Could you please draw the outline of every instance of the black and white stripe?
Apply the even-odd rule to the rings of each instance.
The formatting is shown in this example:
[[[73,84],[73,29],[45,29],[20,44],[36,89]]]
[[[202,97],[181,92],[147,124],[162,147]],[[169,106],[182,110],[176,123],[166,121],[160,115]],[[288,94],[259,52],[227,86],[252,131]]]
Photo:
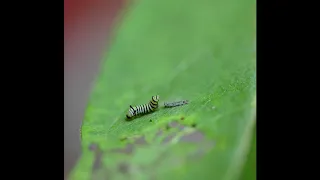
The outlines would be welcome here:
[[[153,111],[158,108],[159,96],[159,95],[155,96],[152,96],[152,98],[148,104],[139,105],[134,107],[133,108],[130,104],[130,108],[126,116],[128,117],[126,118],[129,118],[139,115],[148,113]]]

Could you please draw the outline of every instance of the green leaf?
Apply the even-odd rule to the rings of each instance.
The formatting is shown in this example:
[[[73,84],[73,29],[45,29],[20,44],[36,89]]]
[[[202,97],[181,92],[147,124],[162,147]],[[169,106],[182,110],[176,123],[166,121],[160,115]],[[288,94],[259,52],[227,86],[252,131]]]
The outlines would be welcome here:
[[[255,180],[256,178],[256,127],[255,127],[253,136],[250,148],[249,154],[247,156],[247,160],[244,167],[243,172],[242,170],[241,180]]]
[[[196,1],[188,0],[141,0],[127,8],[121,22],[115,32],[115,36],[101,66],[101,70],[93,88],[85,114],[81,131],[82,143],[82,156],[70,175],[70,179],[169,179],[204,179],[233,180],[241,178],[247,169],[245,165],[249,151],[255,125],[256,68],[255,55],[255,0],[200,0]],[[147,104],[153,95],[160,95],[160,107],[155,111],[127,122],[126,115],[130,105]],[[189,104],[172,108],[165,108],[161,105],[166,101],[175,101],[177,100],[189,100]],[[94,145],[98,147],[89,149]]]

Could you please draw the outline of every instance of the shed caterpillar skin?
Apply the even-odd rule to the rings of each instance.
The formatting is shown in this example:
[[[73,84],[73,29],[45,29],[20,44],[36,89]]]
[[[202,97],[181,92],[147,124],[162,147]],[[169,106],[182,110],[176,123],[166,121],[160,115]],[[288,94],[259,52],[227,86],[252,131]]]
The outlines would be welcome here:
[[[164,102],[165,109],[166,108],[167,108],[179,106],[184,105],[189,103],[189,101],[187,100],[181,100],[183,101],[169,102]]]
[[[159,102],[159,95],[155,95],[157,96],[152,96],[152,98],[148,104],[146,104],[135,106],[134,107],[130,105],[130,108],[126,116],[129,119],[136,116],[141,114],[145,114],[153,111],[158,108]]]

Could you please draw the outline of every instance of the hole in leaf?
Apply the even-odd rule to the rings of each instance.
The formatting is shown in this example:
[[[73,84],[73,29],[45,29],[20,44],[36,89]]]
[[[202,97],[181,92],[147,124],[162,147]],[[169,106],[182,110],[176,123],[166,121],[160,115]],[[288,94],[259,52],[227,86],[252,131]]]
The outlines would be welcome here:
[[[174,128],[178,126],[180,124],[178,122],[174,121],[172,122],[170,122],[169,125],[170,127]]]
[[[204,136],[203,133],[200,132],[200,131],[196,131],[190,134],[184,135],[186,136],[181,137],[180,141],[183,142],[200,142],[204,140]]]
[[[111,150],[111,152],[116,153],[128,154],[132,154],[134,149],[134,146],[131,144],[127,144],[125,148],[120,148]]]
[[[147,143],[144,136],[141,136],[135,140],[134,144],[141,145],[147,145]]]
[[[172,142],[172,140],[176,135],[176,133],[173,134],[168,136],[161,142],[164,144],[166,144],[170,142],[171,140]]]
[[[129,168],[130,168],[129,164],[128,164],[124,162],[123,162],[119,164],[118,168],[119,172],[123,173],[124,174],[130,173],[129,172]]]
[[[103,153],[99,147],[98,145],[94,144],[91,146],[95,148],[94,150],[95,152],[95,158],[92,168],[93,171],[100,169],[102,166],[102,157]]]

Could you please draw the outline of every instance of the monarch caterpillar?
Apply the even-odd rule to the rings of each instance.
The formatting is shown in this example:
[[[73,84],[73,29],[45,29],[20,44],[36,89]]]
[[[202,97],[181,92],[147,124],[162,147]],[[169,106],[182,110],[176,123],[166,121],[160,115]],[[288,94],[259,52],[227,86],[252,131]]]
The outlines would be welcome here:
[[[183,105],[188,104],[189,101],[187,100],[181,100],[183,101],[169,102],[164,102],[164,106],[167,108],[178,106],[179,106]]]
[[[152,98],[148,104],[145,104],[132,107],[130,104],[130,108],[126,116],[129,119],[133,117],[138,115],[147,113],[153,111],[158,108],[159,96],[160,95],[155,95],[157,96],[152,96]]]

